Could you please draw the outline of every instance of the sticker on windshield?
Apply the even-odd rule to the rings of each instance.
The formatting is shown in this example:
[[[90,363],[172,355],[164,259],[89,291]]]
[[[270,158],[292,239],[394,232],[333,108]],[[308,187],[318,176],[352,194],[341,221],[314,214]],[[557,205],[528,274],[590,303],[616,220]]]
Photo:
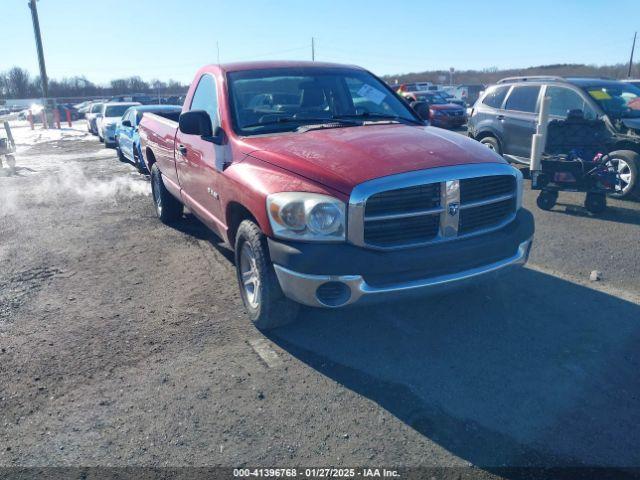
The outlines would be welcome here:
[[[606,91],[602,90],[590,90],[589,93],[594,99],[599,100],[609,100],[612,98],[611,97]]]
[[[357,91],[358,95],[366,98],[371,101],[377,105],[380,105],[386,96],[386,94],[366,84],[365,84]]]

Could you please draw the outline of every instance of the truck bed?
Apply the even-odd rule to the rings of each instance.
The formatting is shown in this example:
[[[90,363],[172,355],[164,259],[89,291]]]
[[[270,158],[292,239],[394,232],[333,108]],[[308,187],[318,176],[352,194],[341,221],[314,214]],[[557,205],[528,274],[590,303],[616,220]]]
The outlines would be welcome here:
[[[162,174],[171,181],[177,185],[178,181],[175,159],[175,139],[178,128],[178,122],[166,118],[152,113],[145,113],[139,125],[139,132],[141,143],[141,148],[145,164],[150,172],[152,164],[157,162]]]

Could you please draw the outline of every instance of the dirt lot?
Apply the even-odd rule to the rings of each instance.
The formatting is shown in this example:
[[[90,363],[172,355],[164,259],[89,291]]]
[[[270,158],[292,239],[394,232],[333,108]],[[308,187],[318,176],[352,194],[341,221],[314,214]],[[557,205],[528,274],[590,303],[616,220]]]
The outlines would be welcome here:
[[[533,192],[526,193],[526,205],[536,213],[537,233],[530,267],[510,275],[505,281],[415,302],[333,312],[305,309],[299,322],[263,337],[245,318],[236,286],[231,253],[189,215],[174,229],[156,221],[146,179],[83,131],[81,123],[75,129],[42,137],[34,146],[22,145],[16,175],[1,169],[0,188],[0,466],[33,465],[110,465],[427,466],[577,465],[640,466],[640,352],[640,265],[639,259],[640,203],[611,201],[611,210],[601,218],[592,218],[580,207],[581,197],[566,195],[553,213],[535,209]],[[591,270],[603,271],[602,282],[588,282]]]

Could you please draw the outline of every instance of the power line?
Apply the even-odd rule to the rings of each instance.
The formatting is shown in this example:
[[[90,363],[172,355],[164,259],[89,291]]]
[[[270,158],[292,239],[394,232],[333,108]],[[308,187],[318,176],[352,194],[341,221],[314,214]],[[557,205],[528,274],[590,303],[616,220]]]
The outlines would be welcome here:
[[[630,59],[629,64],[628,74],[628,78],[631,78],[632,71],[633,59],[635,47],[637,32],[635,32],[632,46]]]

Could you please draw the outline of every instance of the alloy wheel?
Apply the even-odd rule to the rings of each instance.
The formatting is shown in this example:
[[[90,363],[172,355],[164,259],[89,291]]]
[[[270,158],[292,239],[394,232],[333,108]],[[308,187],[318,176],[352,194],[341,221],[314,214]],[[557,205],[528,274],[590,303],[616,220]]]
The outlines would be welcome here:
[[[255,255],[252,246],[246,241],[242,246],[240,253],[240,271],[241,279],[247,301],[252,308],[257,308],[259,304],[260,278]]]
[[[624,159],[618,158],[613,158],[607,162],[609,166],[610,165],[618,172],[621,182],[621,189],[617,192],[623,195],[627,194],[629,189],[631,185],[632,178],[632,174],[630,165]]]

